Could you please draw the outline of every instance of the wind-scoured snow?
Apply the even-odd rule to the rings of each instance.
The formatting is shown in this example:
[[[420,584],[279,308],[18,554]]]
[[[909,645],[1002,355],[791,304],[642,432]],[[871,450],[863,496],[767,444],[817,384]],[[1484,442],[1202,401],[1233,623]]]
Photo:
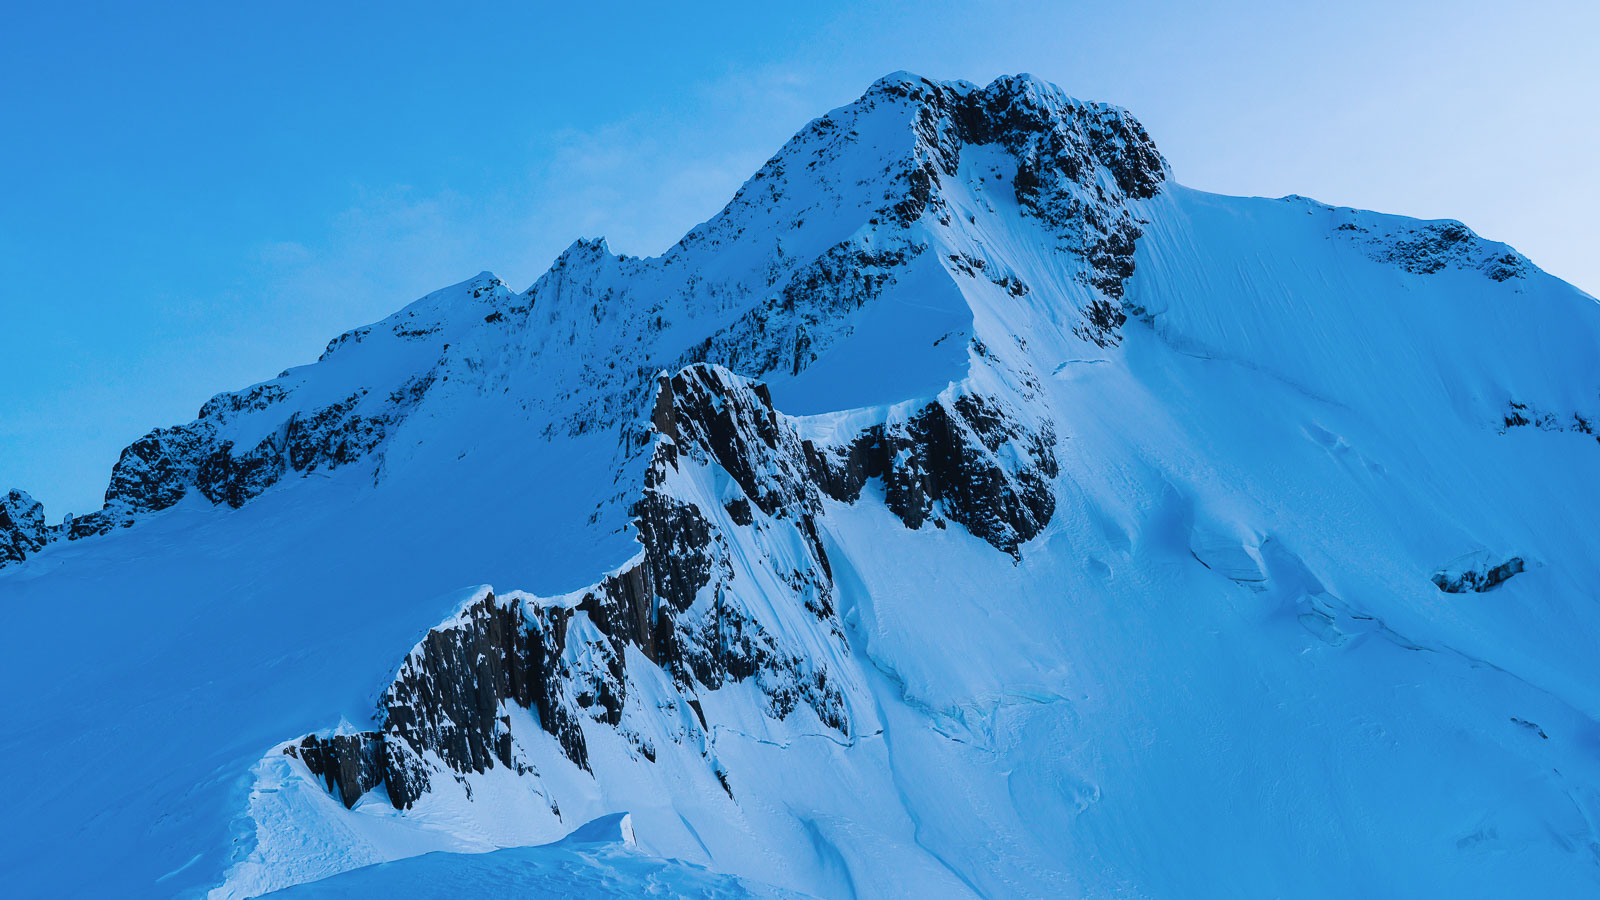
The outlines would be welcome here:
[[[123,457],[100,519],[57,527],[20,491],[0,502],[0,603],[8,622],[0,786],[8,811],[0,878],[18,896],[440,896],[479,891],[830,897],[1581,896],[1600,891],[1599,596],[1600,303],[1463,226],[1326,206],[1303,198],[1233,198],[1182,188],[1127,112],[1079,101],[1024,75],[982,88],[897,74],[802,130],[722,211],[661,257],[638,260],[580,240],[526,293],[481,274],[334,341],[319,362],[209,404],[196,421]],[[504,621],[543,656],[540,701],[441,660],[441,646],[484,622],[466,645],[496,649]],[[369,770],[342,782],[297,748],[338,736],[405,757],[419,791],[408,805]],[[464,710],[491,724],[496,758],[478,770],[454,760],[450,716]],[[626,813],[633,841],[555,844],[578,825]],[[473,700],[456,707],[434,697],[443,676]]]

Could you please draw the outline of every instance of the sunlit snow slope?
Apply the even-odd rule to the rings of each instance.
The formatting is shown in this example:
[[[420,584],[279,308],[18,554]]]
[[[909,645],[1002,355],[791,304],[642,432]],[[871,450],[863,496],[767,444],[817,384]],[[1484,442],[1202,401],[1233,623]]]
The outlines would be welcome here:
[[[1600,303],[1457,223],[1419,221],[1290,199],[1229,198],[1182,188],[1133,117],[1021,75],[984,87],[899,74],[804,128],[714,217],[660,257],[638,260],[581,240],[520,294],[486,273],[337,339],[318,362],[209,403],[194,422],[153,432],[122,454],[101,510],[53,525],[22,491],[0,497],[0,605],[8,625],[0,881],[13,896],[440,896],[439,890],[624,895],[648,889],[702,896],[930,897],[1585,896],[1600,891],[1600,438]]]

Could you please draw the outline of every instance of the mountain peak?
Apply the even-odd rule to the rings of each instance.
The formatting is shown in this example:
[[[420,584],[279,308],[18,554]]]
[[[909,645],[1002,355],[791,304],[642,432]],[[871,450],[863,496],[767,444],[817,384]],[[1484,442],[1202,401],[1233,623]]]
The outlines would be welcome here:
[[[0,791],[18,828],[0,864],[16,894],[246,897],[402,855],[548,843],[592,821],[558,852],[695,859],[814,896],[1017,896],[1362,895],[1375,884],[1428,885],[1438,894],[1592,894],[1600,765],[1592,751],[1597,533],[1600,307],[1464,225],[1184,189],[1134,117],[1021,74],[978,85],[896,73],[799,131],[718,214],[657,258],[614,256],[600,239],[576,241],[529,290],[516,294],[485,272],[334,340],[318,362],[208,402],[194,422],[150,431],[117,460],[102,510],[53,526],[24,492],[0,494],[0,602],[14,639],[0,660],[13,736],[0,744]]]
[[[212,398],[194,423],[153,431],[125,450],[112,474],[105,507],[50,532],[68,539],[97,536],[197,492],[213,502],[238,506],[294,473],[339,466],[376,453],[383,471],[382,447],[432,388],[452,381],[451,395],[535,372],[544,384],[567,382],[559,393],[535,388],[524,409],[544,408],[546,432],[581,433],[601,422],[629,421],[648,397],[653,373],[703,361],[731,365],[751,376],[798,376],[854,329],[849,317],[902,280],[955,258],[957,273],[980,267],[983,236],[1019,215],[1041,227],[1076,272],[1060,309],[1067,328],[1103,347],[1115,342],[1124,316],[1118,309],[1139,228],[1130,204],[1155,196],[1167,179],[1167,165],[1135,118],[1115,107],[1078,101],[1049,83],[1027,74],[1000,77],[985,87],[897,72],[877,80],[859,99],[812,122],[750,178],[725,208],[657,260],[615,256],[602,238],[578,238],[525,295],[515,295],[489,270],[418,299],[381,322],[349,331],[330,342],[316,366],[290,370],[277,380]],[[969,362],[954,343],[909,384],[928,394],[963,374]],[[989,276],[1015,293],[1028,287],[996,270]],[[971,315],[957,306],[952,328]]]
[[[882,97],[908,101],[918,108],[918,127],[925,131],[935,124],[932,119],[944,119],[960,140],[976,145],[999,143],[1017,147],[1041,139],[1057,153],[1074,146],[1089,158],[1112,168],[1123,188],[1147,197],[1171,173],[1142,124],[1125,109],[1111,104],[1084,101],[1070,95],[1055,84],[1028,73],[999,76],[984,88],[963,80],[936,81],[901,70],[879,79],[853,104],[835,112],[872,110]]]

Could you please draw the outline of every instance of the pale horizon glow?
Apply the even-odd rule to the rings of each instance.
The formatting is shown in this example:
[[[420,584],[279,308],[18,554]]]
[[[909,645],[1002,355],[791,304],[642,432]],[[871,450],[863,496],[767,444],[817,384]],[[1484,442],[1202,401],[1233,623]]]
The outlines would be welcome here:
[[[370,15],[290,2],[269,8],[60,4],[13,10],[0,41],[1,111],[10,133],[0,152],[8,177],[0,222],[0,491],[20,486],[45,503],[49,520],[96,509],[118,451],[150,429],[191,420],[204,400],[311,361],[337,333],[379,319],[419,296],[487,269],[525,288],[572,239],[605,235],[615,252],[655,255],[712,214],[792,133],[893,70],[985,83],[998,75],[1029,71],[1080,98],[1122,104],[1145,124],[1182,184],[1225,194],[1301,196],[1423,218],[1455,218],[1589,292],[1600,293],[1600,180],[1592,170],[1600,151],[1600,5],[1572,1],[1508,5],[1468,0],[1281,10],[1277,4],[1075,3],[810,3],[794,15],[717,3],[685,9],[610,3],[603,12],[465,3],[445,15],[426,4],[391,4]]]

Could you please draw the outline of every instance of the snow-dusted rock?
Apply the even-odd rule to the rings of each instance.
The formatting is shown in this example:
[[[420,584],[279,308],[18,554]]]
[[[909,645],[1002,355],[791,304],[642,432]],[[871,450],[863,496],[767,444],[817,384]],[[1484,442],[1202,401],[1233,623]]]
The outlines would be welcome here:
[[[806,451],[791,425],[774,411],[766,389],[718,367],[697,365],[660,379],[650,424],[657,436],[643,491],[632,507],[641,551],[634,561],[581,592],[549,600],[516,593],[498,597],[488,589],[416,645],[385,694],[380,732],[308,737],[283,748],[323,779],[348,808],[370,789],[383,786],[395,808],[409,808],[438,778],[484,772],[498,765],[520,773],[533,769],[502,710],[508,703],[531,711],[573,764],[590,769],[582,718],[623,730],[648,760],[655,749],[628,730],[623,716],[633,687],[629,664],[652,666],[675,686],[679,708],[697,711],[684,727],[702,732],[707,726],[695,694],[751,678],[771,715],[780,719],[805,706],[821,723],[847,737],[852,729],[827,658],[813,652],[817,646],[832,646],[843,657],[843,635],[832,601],[833,584],[817,529],[820,499],[808,476]],[[749,529],[786,535],[764,559],[730,555]],[[738,584],[739,569],[752,566],[777,574],[780,591],[753,598]],[[731,478],[741,496],[709,495],[705,489],[719,477]],[[735,515],[726,508],[734,499],[761,511],[761,520]]]
[[[41,549],[47,537],[43,507],[28,494],[13,488],[0,498],[0,564],[22,561],[27,555]]]
[[[1434,584],[1442,591],[1448,593],[1481,592],[1492,590],[1512,577],[1525,571],[1526,563],[1522,557],[1516,556],[1500,559],[1494,556],[1488,551],[1476,551],[1457,558],[1434,572],[1431,577]]]

